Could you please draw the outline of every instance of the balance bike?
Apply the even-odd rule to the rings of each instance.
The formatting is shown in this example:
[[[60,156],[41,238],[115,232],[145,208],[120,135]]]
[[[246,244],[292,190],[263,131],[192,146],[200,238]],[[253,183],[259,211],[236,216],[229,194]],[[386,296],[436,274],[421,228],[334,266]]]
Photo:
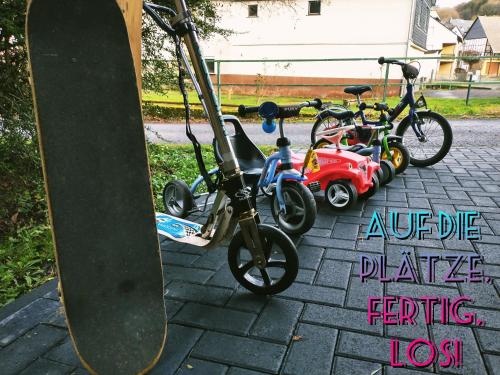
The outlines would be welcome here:
[[[272,102],[266,102],[256,107],[239,106],[239,114],[243,116],[250,113],[258,113],[263,120],[263,130],[267,133],[273,133],[276,128],[275,119],[279,119],[279,130],[280,136],[277,140],[278,151],[266,159],[260,178],[257,184],[260,189],[271,193],[271,210],[273,217],[280,228],[288,234],[302,234],[306,232],[313,226],[316,216],[316,203],[312,192],[304,185],[307,178],[292,166],[292,152],[290,148],[291,143],[284,133],[284,122],[285,118],[298,116],[302,108],[309,107],[321,107],[321,102],[318,98],[304,103],[284,106],[279,106]]]

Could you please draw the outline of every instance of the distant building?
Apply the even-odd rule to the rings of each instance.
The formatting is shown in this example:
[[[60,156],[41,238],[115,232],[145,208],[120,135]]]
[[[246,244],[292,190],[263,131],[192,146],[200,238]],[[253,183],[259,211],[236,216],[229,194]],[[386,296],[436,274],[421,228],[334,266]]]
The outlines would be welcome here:
[[[217,60],[250,60],[355,58],[439,56],[443,44],[433,51],[427,49],[431,9],[435,4],[435,0],[287,0],[281,1],[255,0],[251,1],[221,0],[218,5],[219,27],[235,31],[228,38],[218,37],[204,42],[205,55]],[[257,83],[297,85],[315,83],[339,84],[348,83],[379,83],[385,78],[385,72],[375,60],[368,61],[324,62],[305,63],[297,62],[265,63],[257,62],[221,63],[220,79],[223,84],[234,83],[251,85]],[[311,95],[341,93],[344,87],[298,87],[288,89],[287,94]],[[431,79],[437,72],[436,60],[423,60],[421,78]],[[389,78],[394,82],[400,82],[401,70],[391,66]],[[234,93],[254,91],[255,86],[232,87]],[[209,64],[216,74],[216,64]],[[284,94],[284,88],[280,87],[279,94]]]
[[[458,19],[450,19],[446,24],[449,28],[453,30],[455,28],[459,31],[462,37],[464,37],[472,25],[474,21],[470,20]]]
[[[462,54],[466,56],[491,56],[496,54],[500,54],[500,16],[479,16],[475,20],[465,36],[465,38]],[[491,58],[491,59],[480,60],[471,62],[471,71],[481,70],[481,76],[494,77],[500,76],[500,59]]]
[[[428,33],[427,49],[433,51],[439,51],[441,58],[440,60],[431,60],[436,66],[436,74],[432,77],[437,80],[452,80],[456,78],[457,68],[468,68],[456,59],[459,55],[461,51],[463,40],[462,34],[458,27],[444,24],[441,22],[437,12],[431,10],[431,16]]]

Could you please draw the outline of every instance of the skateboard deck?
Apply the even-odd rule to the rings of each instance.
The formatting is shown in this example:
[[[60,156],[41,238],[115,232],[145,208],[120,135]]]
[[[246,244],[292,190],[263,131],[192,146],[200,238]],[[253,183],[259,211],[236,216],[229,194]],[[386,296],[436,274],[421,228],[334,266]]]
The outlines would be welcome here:
[[[139,95],[127,31],[123,16],[115,0],[31,0],[28,6],[26,30],[38,132],[59,278],[68,327],[77,353],[85,367],[93,374],[131,374],[144,373],[154,365],[162,351],[166,336],[166,318],[164,306],[162,272]]]

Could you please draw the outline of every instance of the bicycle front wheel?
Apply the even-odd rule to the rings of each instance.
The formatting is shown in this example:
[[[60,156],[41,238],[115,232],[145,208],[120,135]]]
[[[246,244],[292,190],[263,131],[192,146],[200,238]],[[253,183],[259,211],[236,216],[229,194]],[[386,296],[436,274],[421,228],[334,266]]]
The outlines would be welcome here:
[[[434,112],[418,112],[418,117],[421,123],[420,128],[424,136],[421,140],[416,135],[411,125],[409,116],[402,120],[396,131],[396,135],[404,137],[404,144],[410,152],[410,163],[415,166],[420,167],[426,167],[437,163],[445,157],[451,148],[453,137],[451,126],[447,120],[442,116]]]

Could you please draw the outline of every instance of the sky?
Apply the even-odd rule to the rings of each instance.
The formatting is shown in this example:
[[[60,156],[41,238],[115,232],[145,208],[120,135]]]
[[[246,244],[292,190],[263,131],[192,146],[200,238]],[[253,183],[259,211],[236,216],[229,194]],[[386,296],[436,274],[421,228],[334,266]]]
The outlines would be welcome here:
[[[436,5],[440,7],[453,7],[461,3],[468,2],[467,0],[437,0],[437,4]]]

